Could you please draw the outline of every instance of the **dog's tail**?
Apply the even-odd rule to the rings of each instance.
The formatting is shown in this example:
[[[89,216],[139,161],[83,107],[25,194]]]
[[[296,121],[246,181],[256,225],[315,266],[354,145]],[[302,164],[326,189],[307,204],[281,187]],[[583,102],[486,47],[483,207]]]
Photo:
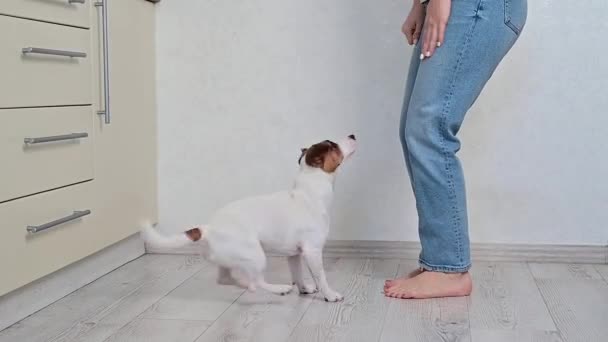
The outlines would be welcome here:
[[[197,226],[191,229],[181,233],[168,236],[166,236],[158,232],[150,223],[147,223],[142,226],[141,235],[145,242],[152,247],[163,248],[178,248],[186,246],[203,238],[205,228],[201,226]]]

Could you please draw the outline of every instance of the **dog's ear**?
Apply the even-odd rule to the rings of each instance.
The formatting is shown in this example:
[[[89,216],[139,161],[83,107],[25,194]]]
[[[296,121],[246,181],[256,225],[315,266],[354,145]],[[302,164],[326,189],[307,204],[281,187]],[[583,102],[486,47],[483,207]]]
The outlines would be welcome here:
[[[325,158],[329,150],[329,146],[323,143],[319,143],[311,146],[306,152],[303,156],[307,165],[311,167],[317,168],[321,168],[325,162]]]
[[[330,140],[326,140],[313,145],[305,152],[304,159],[307,165],[314,168],[319,168],[328,173],[334,173],[342,161],[343,157],[338,145]]]
[[[301,148],[301,154],[298,160],[298,164],[300,164],[302,159],[305,155],[308,149],[306,148]]]

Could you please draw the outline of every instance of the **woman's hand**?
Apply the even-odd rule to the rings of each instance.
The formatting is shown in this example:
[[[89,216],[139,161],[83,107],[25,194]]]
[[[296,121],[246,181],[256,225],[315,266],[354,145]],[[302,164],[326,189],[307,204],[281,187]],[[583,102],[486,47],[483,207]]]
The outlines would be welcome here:
[[[436,47],[440,47],[444,40],[444,35],[450,14],[451,6],[451,0],[429,0],[426,11],[426,16],[424,24],[425,31],[424,32],[422,53],[420,57],[422,59],[431,57],[434,54]]]
[[[420,37],[424,20],[424,8],[419,0],[414,0],[412,8],[408,16],[402,26],[402,32],[407,38],[409,45],[415,45],[418,41]]]

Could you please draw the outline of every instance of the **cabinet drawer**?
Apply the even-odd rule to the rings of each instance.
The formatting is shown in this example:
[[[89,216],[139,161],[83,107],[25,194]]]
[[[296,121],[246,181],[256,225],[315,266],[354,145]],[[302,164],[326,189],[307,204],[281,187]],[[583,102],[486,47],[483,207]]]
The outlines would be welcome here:
[[[90,35],[89,30],[28,20],[0,15],[0,36],[0,63],[2,67],[2,76],[0,80],[0,108],[26,107],[60,105],[91,104],[92,78]],[[34,51],[28,53],[22,51],[27,48],[44,49],[45,54]],[[71,54],[76,53],[79,57],[72,57],[56,54]]]
[[[0,110],[0,154],[2,161],[0,184],[0,202],[35,193],[83,181],[93,179],[93,109],[89,106],[75,106],[73,107],[61,107],[10,109]],[[26,142],[26,139],[36,139],[40,139]]]
[[[15,16],[31,19],[82,27],[89,27],[90,20],[91,0],[78,1],[62,0],[0,0],[0,14]]]
[[[103,232],[94,224],[96,212],[94,206],[93,181],[84,183],[0,204],[0,232],[3,236],[0,240],[0,269],[4,273],[0,279],[0,295],[19,287],[82,258],[104,247],[107,242],[103,237]],[[90,214],[66,222],[36,233],[30,233],[26,230],[28,226],[40,226],[63,218],[67,219],[76,212],[85,213],[90,210]]]

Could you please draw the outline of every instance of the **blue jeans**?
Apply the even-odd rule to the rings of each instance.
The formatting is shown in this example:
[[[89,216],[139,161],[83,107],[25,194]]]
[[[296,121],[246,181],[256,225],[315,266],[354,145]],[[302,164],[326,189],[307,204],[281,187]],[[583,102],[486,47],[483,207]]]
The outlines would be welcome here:
[[[452,0],[452,6],[443,44],[438,48],[430,59],[419,60],[422,41],[417,43],[412,57],[405,92],[400,128],[400,136],[411,184],[415,195],[419,221],[419,232],[422,248],[419,261],[422,268],[432,271],[445,272],[466,272],[471,266],[464,176],[459,160],[456,155],[460,148],[460,142],[457,135],[466,113],[473,104],[497,66],[516,41],[525,23],[527,15],[527,0]]]

